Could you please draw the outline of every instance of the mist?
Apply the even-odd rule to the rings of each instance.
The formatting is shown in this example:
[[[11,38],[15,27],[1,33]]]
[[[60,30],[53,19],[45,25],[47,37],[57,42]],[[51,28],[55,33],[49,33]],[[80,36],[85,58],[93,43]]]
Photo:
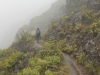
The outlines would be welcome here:
[[[44,12],[48,10],[52,4],[53,3],[58,0],[0,0],[0,49],[2,49],[6,48],[10,46],[14,40],[16,34],[19,29],[24,25],[29,24],[31,18],[35,18],[33,17],[38,16],[40,15]]]

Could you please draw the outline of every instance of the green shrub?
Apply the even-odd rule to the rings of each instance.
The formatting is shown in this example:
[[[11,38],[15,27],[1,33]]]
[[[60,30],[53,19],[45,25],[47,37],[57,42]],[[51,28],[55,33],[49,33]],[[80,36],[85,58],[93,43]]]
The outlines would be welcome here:
[[[84,64],[86,60],[85,58],[85,54],[83,53],[81,53],[77,56],[75,57],[77,58],[79,63]]]
[[[48,70],[45,72],[45,75],[54,75],[52,71]]]
[[[9,48],[8,49],[2,50],[0,50],[0,61],[3,61],[12,54],[13,50]]]
[[[49,61],[47,62],[51,65],[59,65],[61,61],[61,58],[58,56],[48,56],[50,57],[45,57],[46,61]]]
[[[20,52],[14,52],[16,53],[11,53],[13,54],[4,61],[4,67],[3,65],[4,68],[10,70],[8,69],[12,69],[13,66],[17,64],[16,63],[20,60],[19,59],[23,57],[24,54]]]
[[[17,75],[41,75],[39,71],[39,69],[42,67],[36,67],[35,69],[27,68],[23,69],[22,72],[17,73]]]
[[[17,38],[17,40],[13,43],[11,47],[14,49],[18,50],[19,51],[26,52],[32,48],[31,45],[34,45],[34,36],[31,35],[31,34],[24,32],[22,32],[21,35],[21,37]]]

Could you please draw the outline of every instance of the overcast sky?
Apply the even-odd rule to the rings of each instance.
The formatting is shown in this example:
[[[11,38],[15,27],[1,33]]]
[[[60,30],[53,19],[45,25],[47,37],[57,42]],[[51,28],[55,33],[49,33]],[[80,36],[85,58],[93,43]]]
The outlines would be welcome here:
[[[53,3],[57,0],[0,0],[0,48],[3,48],[8,46],[7,42],[9,41],[10,35],[12,39],[14,36],[15,35],[11,35],[10,32],[13,32],[15,34],[22,25],[27,23],[28,24],[31,18],[33,18],[35,16],[39,15],[49,9],[52,3]],[[12,30],[13,26],[15,28],[14,31],[9,31],[11,27]],[[41,9],[41,13],[40,11]]]

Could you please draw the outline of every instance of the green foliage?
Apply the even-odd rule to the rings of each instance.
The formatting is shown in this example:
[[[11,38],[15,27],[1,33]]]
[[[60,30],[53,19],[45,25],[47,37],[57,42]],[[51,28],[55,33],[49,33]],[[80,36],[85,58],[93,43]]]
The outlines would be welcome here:
[[[77,49],[76,45],[70,46],[65,42],[67,41],[62,40],[61,41],[60,40],[58,44],[60,48],[63,52],[70,53],[74,53],[78,50]]]
[[[87,68],[93,75],[99,75],[100,73],[100,69],[99,65],[94,64],[92,61],[87,60],[84,53],[80,53],[76,58],[77,58],[78,62],[84,65],[86,69]]]
[[[28,68],[24,68],[21,72],[18,73],[18,75],[23,75],[21,74],[28,75],[35,75],[33,74],[38,75],[44,75],[44,73],[47,69],[48,65],[48,62],[45,60],[38,58],[31,58],[29,61],[29,67]]]
[[[86,60],[85,58],[85,54],[84,53],[80,53],[76,58],[78,59],[79,63],[84,64]]]
[[[31,58],[29,61],[29,66],[33,67],[38,66],[37,63],[38,59],[36,58]]]
[[[82,10],[81,8],[82,17],[83,21],[88,24],[92,24],[94,22],[98,21],[100,18],[99,19],[100,13],[98,13],[93,10],[84,9]]]
[[[75,26],[75,31],[77,32],[84,33],[88,30],[86,30],[86,26],[84,25],[79,24]]]
[[[9,56],[4,59],[6,60],[1,61],[0,64],[0,75],[7,75],[5,74],[10,75],[11,75],[12,70],[13,72],[14,67],[19,61],[21,59],[24,57],[24,54],[20,52],[14,52],[16,51],[10,53],[12,54],[10,55]]]
[[[48,64],[49,63],[45,60],[38,59],[38,63],[37,64],[41,66],[43,69],[47,69]]]
[[[45,75],[55,75],[49,70],[48,69],[45,73]]]
[[[40,53],[38,55],[42,58],[44,58],[46,56],[59,56],[59,58],[62,54],[59,47],[56,43],[56,41],[51,41],[53,42],[45,42],[44,45],[44,49],[38,52]]]
[[[42,45],[44,45],[44,49],[39,51],[38,55],[35,57],[30,58],[29,62],[28,67],[23,69],[23,70],[16,74],[19,75],[54,75],[53,70],[54,70],[60,71],[61,69],[60,68],[61,64],[60,66],[61,62],[62,59],[61,58],[62,54],[60,50],[60,48],[59,50],[57,46],[56,48],[56,42],[55,41],[51,42],[46,42]],[[63,70],[62,73],[64,72]]]
[[[43,44],[45,48],[45,50],[52,50],[56,49],[55,43],[51,42],[46,42]]]
[[[4,50],[0,50],[0,61],[4,61],[6,58],[10,56],[13,51],[13,50],[9,48],[9,49]]]
[[[67,45],[67,48],[66,46],[65,51],[69,53],[73,53],[77,51],[77,48],[75,46],[71,46]]]
[[[93,18],[94,20],[93,15],[93,11],[84,11],[86,12],[82,12],[82,16],[83,20],[84,20],[88,22],[93,22]]]
[[[33,40],[33,36],[30,34],[26,32],[22,31],[21,33],[20,31],[21,37],[22,38],[18,37],[16,38],[18,38],[17,41],[17,42],[21,43],[25,42],[26,43],[31,43]]]
[[[12,69],[13,66],[17,63],[19,59],[23,57],[23,53],[19,52],[14,52],[16,53],[11,53],[13,54],[4,61],[4,66],[2,66],[6,69]]]
[[[32,58],[31,58],[29,62],[31,67],[31,68],[35,69],[37,67],[38,69],[37,65],[38,66],[42,67],[39,69],[39,73],[42,75],[44,75],[44,74],[47,69],[49,65],[48,61],[42,59]],[[37,75],[37,74],[36,73],[36,75]]]
[[[100,63],[98,66],[94,64],[96,63],[90,60],[92,59],[88,57],[91,55],[84,52],[86,51],[83,51],[86,45],[89,47],[93,46],[91,49],[91,51],[89,49],[88,51],[89,53],[93,50],[92,49],[93,47],[94,51],[93,49],[94,53],[92,54],[95,54],[95,52],[99,51],[99,42],[96,41],[99,41],[99,36],[98,34],[100,33],[100,12],[98,12],[94,10],[89,10],[85,7],[87,6],[84,6],[80,8],[75,10],[72,14],[67,17],[65,16],[67,15],[65,15],[60,18],[60,21],[59,19],[57,23],[58,25],[53,29],[57,32],[56,36],[57,40],[56,44],[57,42],[56,46],[59,47],[60,50],[64,52],[68,53],[75,56],[73,57],[76,57],[77,61],[82,64],[91,72],[95,75],[99,75],[100,73]],[[71,19],[72,20],[74,16],[77,12],[80,12],[82,16],[82,20],[78,25],[77,22],[75,26],[73,26]],[[45,49],[42,53],[41,51],[41,56],[43,55],[42,59],[43,58],[46,57],[48,60],[49,61],[51,62],[52,61],[51,56],[52,56],[51,54],[49,58],[48,53],[49,51],[46,54]],[[88,46],[87,43],[89,40],[93,40],[94,43],[95,41],[95,43],[91,45],[91,43],[88,43]],[[98,61],[99,61],[99,53],[97,53],[98,57],[92,58],[94,59]],[[52,28],[53,26],[55,24],[52,24]],[[59,73],[57,73],[57,75],[61,74]],[[51,30],[50,28],[48,31]],[[47,49],[49,50],[51,49]],[[97,36],[98,35],[98,38]]]
[[[99,75],[100,73],[100,66],[96,64],[95,64],[91,61],[87,60],[84,58],[85,60],[83,61],[85,62],[81,64],[84,64],[85,68],[86,68],[94,75]]]
[[[88,68],[92,73],[95,69],[94,66],[92,62],[88,62],[84,61],[85,63],[85,67]]]
[[[26,52],[32,48],[32,45],[34,45],[34,36],[30,35],[30,34],[23,31],[21,33],[21,37],[17,37],[17,40],[12,44],[12,48],[23,52]]]
[[[46,60],[51,64],[56,64],[60,63],[61,60],[60,57],[56,56],[48,56],[50,57],[45,57]]]
[[[100,19],[98,22],[94,22],[90,27],[90,32],[95,36],[99,33],[100,29]]]
[[[23,32],[22,31],[20,39],[18,36],[18,39],[13,43],[11,47],[5,50],[0,50],[0,72],[1,74],[0,75],[7,75],[5,74],[10,75],[14,73],[15,74],[19,71],[26,67],[28,65],[28,61],[26,60],[29,60],[30,56],[33,56],[34,52],[33,54],[29,52],[29,51],[33,49],[32,45],[33,47],[34,45],[33,41],[34,43],[33,38],[35,38],[31,35],[27,33]]]
[[[27,68],[23,69],[21,73],[20,71],[17,75],[41,75],[39,71],[39,69],[42,67],[35,67],[35,69]]]
[[[60,67],[60,71],[56,72],[52,72],[55,74],[53,75],[71,75],[69,71],[69,69],[66,65],[62,67]]]

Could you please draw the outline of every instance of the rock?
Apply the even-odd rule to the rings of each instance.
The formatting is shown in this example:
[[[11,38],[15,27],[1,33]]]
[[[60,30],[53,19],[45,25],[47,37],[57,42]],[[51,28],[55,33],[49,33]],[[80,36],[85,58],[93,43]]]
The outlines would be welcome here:
[[[82,19],[82,16],[80,12],[79,12],[75,14],[72,20],[72,24],[75,25],[77,24],[75,23],[81,23]]]
[[[92,9],[98,11],[100,10],[100,0],[88,0],[87,3],[87,8]]]
[[[49,40],[54,40],[55,38],[56,37],[51,35],[49,38]]]

